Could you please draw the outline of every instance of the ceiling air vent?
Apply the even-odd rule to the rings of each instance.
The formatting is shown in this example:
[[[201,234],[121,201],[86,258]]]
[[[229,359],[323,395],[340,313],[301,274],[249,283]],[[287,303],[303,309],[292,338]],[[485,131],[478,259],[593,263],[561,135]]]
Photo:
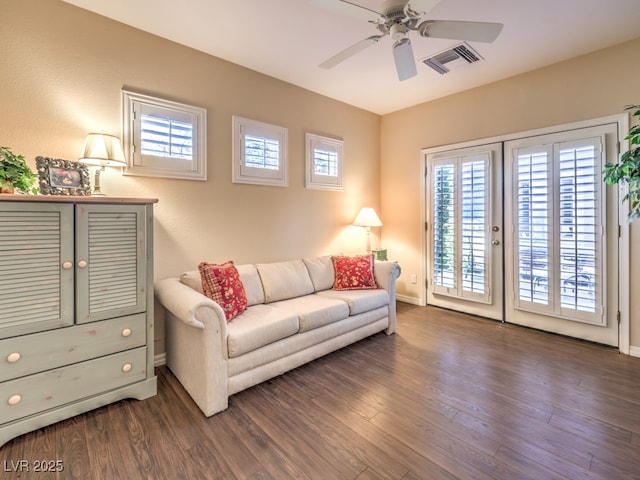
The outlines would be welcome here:
[[[422,60],[422,62],[436,71],[441,74],[446,74],[452,70],[471,63],[475,63],[483,58],[465,42],[437,54]]]

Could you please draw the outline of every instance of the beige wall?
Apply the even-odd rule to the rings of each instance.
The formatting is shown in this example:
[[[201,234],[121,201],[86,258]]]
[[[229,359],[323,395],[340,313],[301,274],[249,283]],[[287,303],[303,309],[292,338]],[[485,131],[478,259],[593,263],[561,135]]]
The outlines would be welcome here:
[[[436,146],[620,113],[626,103],[640,103],[638,91],[640,40],[382,117],[335,101],[101,17],[62,2],[49,0],[3,0],[0,22],[0,144],[26,156],[32,165],[36,154],[72,160],[78,158],[86,133],[99,130],[121,135],[121,88],[206,107],[208,116],[208,182],[122,176],[117,169],[108,169],[102,177],[104,190],[111,195],[157,197],[155,231],[155,278],[179,274],[202,260],[271,261],[335,252],[356,253],[364,250],[364,232],[349,225],[362,205],[375,206],[383,219],[382,243],[375,228],[371,245],[388,248],[390,257],[400,262],[404,271],[397,287],[402,298],[420,299],[425,279],[421,278],[421,148]],[[286,188],[231,184],[231,118],[233,114],[289,127],[290,186]],[[345,139],[345,192],[304,189],[304,135],[307,131]],[[640,312],[639,277],[632,274],[632,312]],[[640,345],[640,314],[632,314],[632,345]],[[164,351],[163,324],[159,312],[156,339],[158,353]],[[632,250],[632,272],[640,271],[640,257]],[[637,245],[640,227],[632,227],[632,245]],[[408,282],[413,272],[419,277],[416,285]]]
[[[398,294],[416,302],[424,299],[422,268],[422,221],[421,206],[423,195],[420,150],[425,148],[484,138],[622,113],[625,104],[640,103],[639,79],[640,75],[640,39],[485,86],[387,115],[383,116],[381,128],[381,187],[382,213],[385,217],[382,242],[391,257],[399,261],[404,271],[398,283]],[[640,224],[633,224],[631,230],[631,345],[640,345],[640,256],[637,249],[640,232]],[[418,282],[412,285],[409,281],[411,273],[418,275]]]
[[[103,190],[111,195],[159,198],[155,211],[155,278],[172,276],[196,267],[201,260],[246,262],[275,261],[331,253],[363,253],[365,246],[364,229],[350,226],[360,207],[369,205],[379,209],[379,116],[344,104],[123,25],[59,1],[45,0],[3,0],[0,19],[0,143],[25,156],[33,167],[35,155],[74,160],[79,157],[86,133],[97,130],[121,135],[121,92],[123,88],[207,108],[208,182],[124,176],[116,169],[107,169],[102,178]],[[231,140],[232,114],[287,127],[289,138],[289,188],[231,184]],[[340,137],[345,141],[344,192],[305,189],[304,184],[304,132]],[[156,352],[164,351],[163,315],[157,315]],[[372,245],[378,246],[379,232],[373,231]]]

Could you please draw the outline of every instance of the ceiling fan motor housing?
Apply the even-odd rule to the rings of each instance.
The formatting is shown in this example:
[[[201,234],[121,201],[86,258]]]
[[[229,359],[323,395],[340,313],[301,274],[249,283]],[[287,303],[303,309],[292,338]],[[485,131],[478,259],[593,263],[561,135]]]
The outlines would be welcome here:
[[[389,30],[391,38],[397,41],[404,39],[407,35],[409,29],[404,25],[400,23],[396,22],[390,25]]]

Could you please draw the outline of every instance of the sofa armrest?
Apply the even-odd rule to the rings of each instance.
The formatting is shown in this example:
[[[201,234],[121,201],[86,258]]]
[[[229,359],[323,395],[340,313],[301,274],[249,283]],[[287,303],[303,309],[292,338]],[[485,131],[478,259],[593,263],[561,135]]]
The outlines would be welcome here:
[[[182,283],[178,278],[166,278],[155,283],[155,293],[162,306],[167,309],[166,320],[166,357],[167,365],[207,417],[228,408],[228,372],[227,323],[222,308],[212,300]]]
[[[397,262],[385,261],[380,261],[376,260],[375,262],[374,271],[376,282],[380,288],[386,289],[389,293],[390,288],[393,289],[394,297],[395,299],[395,282],[401,273],[401,267]]]
[[[389,261],[380,261],[376,260],[375,262],[374,271],[376,282],[380,288],[382,288],[386,290],[389,296],[389,327],[384,331],[389,335],[395,333],[396,329],[396,281],[401,273],[401,268],[398,263]]]
[[[210,322],[212,317],[217,319],[217,323],[216,327],[220,329],[221,334],[221,338],[226,339],[226,320],[224,312],[220,306],[212,300],[182,283],[178,278],[166,278],[155,283],[155,294],[162,306],[171,312],[176,318],[193,327],[203,329],[205,328],[205,322]]]

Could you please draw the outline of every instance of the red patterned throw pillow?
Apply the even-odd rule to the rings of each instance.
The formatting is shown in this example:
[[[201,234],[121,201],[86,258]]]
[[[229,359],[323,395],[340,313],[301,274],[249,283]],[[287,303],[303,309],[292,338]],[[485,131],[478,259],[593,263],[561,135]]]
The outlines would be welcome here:
[[[374,265],[373,254],[368,255],[352,256],[333,256],[332,259],[334,265],[335,275],[335,279],[333,287],[334,290],[372,289],[378,288],[374,274]]]
[[[203,289],[205,295],[220,305],[224,311],[227,322],[228,322],[247,309],[247,300],[246,293],[238,272],[232,261],[221,264],[202,262],[197,266],[200,272]]]

